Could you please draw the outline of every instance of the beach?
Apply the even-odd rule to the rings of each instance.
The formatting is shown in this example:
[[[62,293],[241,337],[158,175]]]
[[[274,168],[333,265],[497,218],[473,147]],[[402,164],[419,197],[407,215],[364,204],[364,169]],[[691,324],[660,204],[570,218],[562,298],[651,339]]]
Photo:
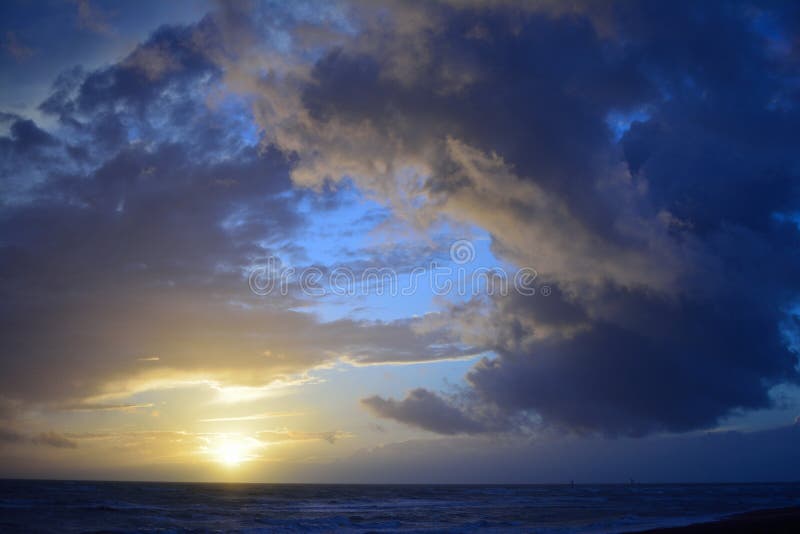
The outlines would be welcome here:
[[[800,532],[800,506],[772,509],[766,509],[731,515],[717,521],[698,523],[682,527],[662,528],[641,531],[650,534],[679,534],[726,533],[795,533]]]

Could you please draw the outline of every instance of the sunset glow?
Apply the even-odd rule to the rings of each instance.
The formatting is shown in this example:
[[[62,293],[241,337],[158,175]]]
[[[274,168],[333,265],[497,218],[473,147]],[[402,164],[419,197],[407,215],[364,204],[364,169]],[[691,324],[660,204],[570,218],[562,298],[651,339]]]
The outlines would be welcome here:
[[[213,450],[213,454],[216,460],[222,464],[229,467],[236,467],[248,460],[252,459],[251,453],[254,448],[252,443],[237,436],[226,436],[221,439],[219,443]]]

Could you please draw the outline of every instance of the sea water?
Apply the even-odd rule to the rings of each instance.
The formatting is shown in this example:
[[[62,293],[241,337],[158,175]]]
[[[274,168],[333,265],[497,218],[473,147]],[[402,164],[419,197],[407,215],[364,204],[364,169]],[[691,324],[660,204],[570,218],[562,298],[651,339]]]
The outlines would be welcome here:
[[[49,532],[109,531],[114,532],[177,532],[188,531],[249,532],[463,532],[621,532],[710,520],[732,513],[800,504],[800,484],[642,485],[360,485],[254,484],[51,481],[26,481],[0,480],[0,531]]]

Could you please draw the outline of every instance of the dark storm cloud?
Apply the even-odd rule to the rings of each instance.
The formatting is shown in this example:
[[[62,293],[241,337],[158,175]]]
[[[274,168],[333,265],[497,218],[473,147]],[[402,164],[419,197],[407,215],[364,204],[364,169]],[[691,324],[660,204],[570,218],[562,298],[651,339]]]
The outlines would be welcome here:
[[[139,45],[121,61],[89,72],[77,66],[60,74],[53,83],[51,94],[38,106],[42,112],[58,117],[61,124],[71,130],[73,146],[81,142],[99,156],[108,157],[109,153],[134,140],[164,140],[164,136],[177,133],[196,125],[197,121],[208,120],[213,114],[203,113],[203,96],[218,85],[219,70],[207,56],[214,51],[207,43],[215,41],[208,34],[214,32],[214,26],[205,20],[196,25],[187,27],[165,26],[159,29],[145,42]],[[169,129],[160,128],[166,121]],[[194,139],[191,145],[195,145],[200,139]],[[204,129],[209,130],[208,124],[203,124]],[[202,135],[202,129],[195,134]],[[190,148],[208,148],[203,146]]]
[[[475,407],[448,411],[455,422],[482,406],[538,414],[544,423],[579,431],[637,435],[656,430],[680,431],[711,426],[735,409],[771,407],[770,387],[797,380],[797,354],[788,342],[796,323],[792,311],[798,296],[798,203],[797,10],[788,3],[636,2],[603,9],[577,3],[569,11],[545,2],[527,11],[498,4],[396,6],[382,27],[366,14],[358,21],[370,31],[334,47],[310,68],[291,128],[274,131],[278,144],[314,146],[313,153],[300,153],[293,177],[299,183],[346,174],[400,206],[410,195],[412,216],[424,223],[442,216],[479,225],[492,232],[494,251],[517,264],[534,266],[557,293],[550,297],[511,297],[490,302],[479,333],[469,321],[461,331],[466,341],[495,351],[498,357],[480,362],[466,377]],[[443,433],[454,431],[428,420],[425,410],[411,410],[419,390],[407,401],[368,399],[378,415]],[[417,167],[427,180],[407,188],[396,176],[405,167]],[[267,103],[276,97],[274,87],[262,91]],[[435,396],[434,412],[448,412]],[[402,44],[418,39],[413,52]]]
[[[713,425],[719,417],[737,408],[761,408],[773,405],[767,390],[780,382],[797,382],[797,354],[785,332],[797,329],[792,309],[797,302],[798,234],[795,222],[775,217],[797,210],[797,135],[789,125],[799,119],[795,104],[774,102],[794,83],[786,76],[797,67],[796,61],[769,53],[765,37],[756,31],[754,17],[767,15],[749,10],[746,4],[687,6],[690,16],[677,18],[675,5],[643,3],[630,28],[620,21],[619,32],[632,34],[631,44],[639,42],[642,68],[654,72],[667,99],[649,107],[651,119],[633,124],[621,141],[630,173],[647,181],[649,202],[668,213],[670,229],[675,239],[697,239],[704,256],[673,294],[663,295],[634,288],[603,287],[588,295],[573,294],[569,302],[588,315],[583,328],[565,338],[536,339],[535,332],[546,328],[550,317],[537,317],[545,303],[519,297],[496,304],[493,321],[518,327],[501,330],[505,336],[490,342],[500,357],[480,362],[466,377],[480,398],[512,410],[534,410],[547,422],[581,431],[640,434],[652,430],[678,431]],[[708,36],[702,21],[714,16],[715,32]],[[780,10],[768,16],[780,17]]]
[[[534,331],[523,326],[515,331],[506,328],[502,343],[493,347],[500,357],[481,361],[468,375],[467,379],[479,397],[511,411],[533,409],[546,421],[578,431],[598,431],[636,435],[655,430],[681,431],[713,425],[718,417],[734,408],[767,408],[773,403],[767,392],[770,386],[796,380],[796,355],[787,348],[778,328],[782,317],[780,312],[734,296],[717,298],[712,301],[692,299],[667,299],[624,291],[606,293],[602,297],[608,302],[586,327],[568,336],[536,339]],[[508,325],[527,315],[524,310],[501,305],[494,320]]]
[[[391,419],[437,433],[443,434],[480,433],[488,430],[483,424],[467,416],[457,408],[449,404],[436,394],[421,388],[410,391],[404,400],[397,401],[391,399],[387,400],[377,396],[362,399],[361,403],[377,416]]]
[[[14,120],[10,127],[10,137],[0,138],[0,147],[6,150],[14,151],[24,153],[32,151],[38,148],[50,146],[57,144],[57,140],[36,125],[33,120],[21,119]]]
[[[82,81],[76,103],[78,109],[82,111],[94,110],[122,102],[138,109],[149,105],[168,88],[187,91],[200,73],[214,74],[218,69],[209,60],[201,39],[205,37],[203,32],[214,30],[212,25],[201,22],[198,26],[184,27],[165,27],[156,31],[147,42],[139,46],[122,62],[91,73]]]

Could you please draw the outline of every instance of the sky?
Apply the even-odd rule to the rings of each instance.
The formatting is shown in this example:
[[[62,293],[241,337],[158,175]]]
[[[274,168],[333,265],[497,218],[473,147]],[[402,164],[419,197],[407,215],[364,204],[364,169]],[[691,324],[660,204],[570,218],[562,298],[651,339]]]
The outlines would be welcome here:
[[[493,483],[781,481],[800,479],[800,365],[797,346],[800,321],[800,5],[781,1],[569,2],[542,0],[135,2],[7,0],[0,10],[0,476],[87,479],[285,482],[446,482]]]

